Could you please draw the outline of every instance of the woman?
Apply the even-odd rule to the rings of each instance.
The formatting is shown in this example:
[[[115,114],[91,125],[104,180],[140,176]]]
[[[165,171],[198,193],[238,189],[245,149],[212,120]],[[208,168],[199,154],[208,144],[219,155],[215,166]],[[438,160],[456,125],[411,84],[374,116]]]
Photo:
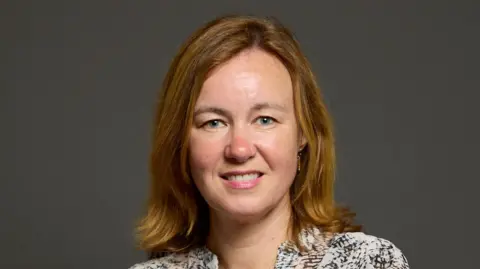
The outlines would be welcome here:
[[[165,79],[158,105],[151,159],[152,180],[148,211],[138,227],[140,246],[151,254],[150,260],[133,266],[132,269],[151,268],[404,268],[410,268],[402,252],[389,241],[361,233],[360,227],[352,224],[354,214],[335,205],[333,195],[335,156],[331,122],[310,67],[291,33],[279,23],[270,19],[245,16],[226,16],[212,21],[199,30],[188,40],[174,60]]]

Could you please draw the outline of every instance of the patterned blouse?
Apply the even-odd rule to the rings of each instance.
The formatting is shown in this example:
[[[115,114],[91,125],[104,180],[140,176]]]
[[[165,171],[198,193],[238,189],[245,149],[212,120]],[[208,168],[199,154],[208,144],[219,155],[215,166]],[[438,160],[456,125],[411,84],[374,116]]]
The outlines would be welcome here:
[[[345,269],[375,269],[379,268],[398,269],[409,269],[409,265],[406,258],[403,254],[394,244],[387,240],[369,235],[360,232],[342,233],[327,236],[315,227],[310,229],[305,229],[300,235],[300,240],[305,247],[305,251],[300,251],[292,242],[287,241],[280,245],[275,265],[275,269]],[[198,269],[218,269],[219,267],[217,256],[205,247],[200,247],[185,253],[171,253],[159,255],[155,258],[135,265],[129,269],[177,269],[181,268]]]

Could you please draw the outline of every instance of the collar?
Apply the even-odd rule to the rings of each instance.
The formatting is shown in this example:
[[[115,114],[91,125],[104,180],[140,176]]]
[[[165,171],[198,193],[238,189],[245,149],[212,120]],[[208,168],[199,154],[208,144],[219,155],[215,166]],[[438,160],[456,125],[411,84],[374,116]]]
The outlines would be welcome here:
[[[293,241],[287,240],[280,245],[277,251],[277,258],[275,266],[276,269],[285,268],[294,268],[301,263],[306,269],[309,266],[317,264],[321,261],[329,245],[329,243],[333,235],[332,234],[324,233],[317,227],[310,227],[302,230],[299,235],[299,240],[305,249],[301,252]],[[200,268],[214,269],[218,269],[218,257],[205,246],[192,250],[189,254],[189,260],[199,262],[201,266]]]

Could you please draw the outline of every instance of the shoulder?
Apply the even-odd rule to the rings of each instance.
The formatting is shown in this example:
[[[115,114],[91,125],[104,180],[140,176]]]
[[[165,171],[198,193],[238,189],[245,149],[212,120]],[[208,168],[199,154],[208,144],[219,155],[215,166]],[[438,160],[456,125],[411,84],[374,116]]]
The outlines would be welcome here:
[[[157,258],[151,259],[145,262],[136,264],[128,269],[162,269],[197,268],[208,268],[211,263],[215,263],[216,261],[215,257],[208,251],[204,248],[197,248],[184,253],[163,253],[157,256]]]
[[[342,267],[348,264],[352,265],[352,268],[379,268],[402,269],[408,269],[409,265],[406,258],[400,249],[388,240],[359,232],[353,232],[351,233],[341,233],[336,235],[331,239],[328,250],[324,258],[325,264]]]

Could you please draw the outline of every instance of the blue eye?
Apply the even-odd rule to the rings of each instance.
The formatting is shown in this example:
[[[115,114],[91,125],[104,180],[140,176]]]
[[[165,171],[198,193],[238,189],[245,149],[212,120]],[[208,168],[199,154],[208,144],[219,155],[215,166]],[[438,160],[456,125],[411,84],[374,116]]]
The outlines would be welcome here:
[[[216,129],[215,128],[223,127],[225,124],[219,120],[211,120],[205,123],[205,127]]]
[[[270,125],[274,123],[274,119],[270,117],[259,117],[257,120],[257,122],[261,125]]]

